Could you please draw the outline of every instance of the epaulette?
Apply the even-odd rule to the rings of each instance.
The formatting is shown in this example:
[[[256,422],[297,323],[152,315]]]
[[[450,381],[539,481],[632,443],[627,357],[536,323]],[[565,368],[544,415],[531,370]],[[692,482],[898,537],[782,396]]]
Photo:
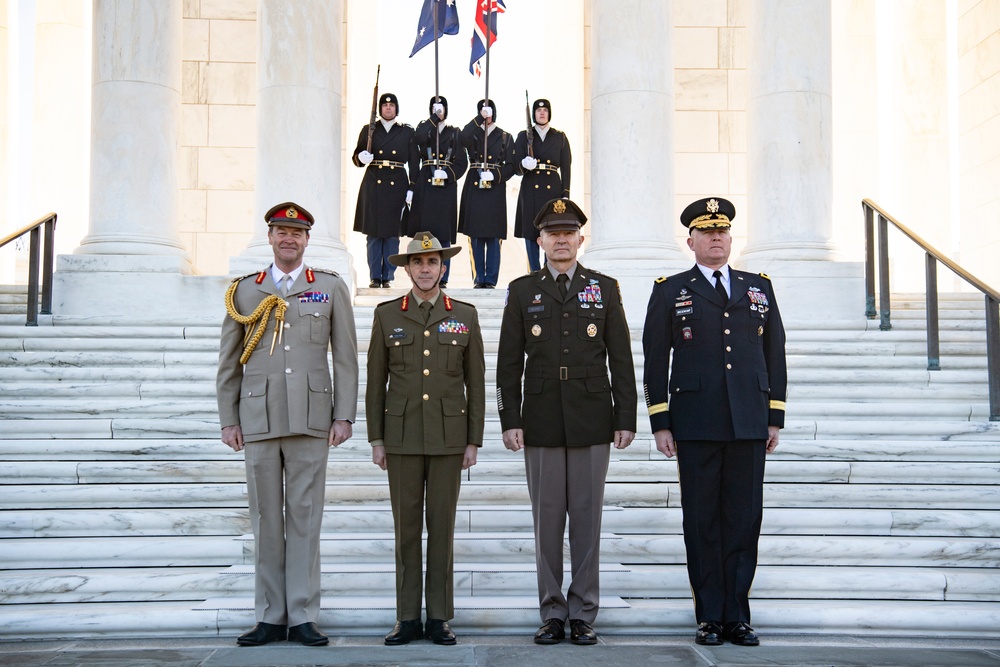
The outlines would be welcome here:
[[[529,278],[533,276],[533,271],[532,273],[528,273],[518,277],[512,280],[510,284],[511,285]]]
[[[616,282],[616,279],[606,274],[588,267],[587,270],[590,273]]]
[[[770,281],[770,278],[768,274],[760,272],[758,275],[763,278]]]
[[[453,298],[449,296],[450,301],[454,304],[459,304],[471,307],[471,308],[475,309],[476,307],[474,303],[469,302]]]
[[[339,273],[335,271],[330,269],[316,268],[312,268],[308,269],[316,273],[322,273],[339,277]]]
[[[653,281],[657,284],[663,283],[667,280],[667,276],[662,276]]]
[[[239,282],[243,280],[252,276],[256,276],[256,280],[257,284],[261,284],[267,275],[267,270],[263,270],[256,272],[257,271],[241,276],[232,279],[231,283]]]

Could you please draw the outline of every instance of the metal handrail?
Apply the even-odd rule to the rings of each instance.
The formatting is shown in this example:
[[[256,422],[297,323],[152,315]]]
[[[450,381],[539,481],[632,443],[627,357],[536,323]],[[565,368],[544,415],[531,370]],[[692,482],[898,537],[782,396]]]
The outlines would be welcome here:
[[[0,248],[29,233],[29,266],[26,326],[37,326],[39,310],[39,288],[40,282],[42,296],[40,313],[45,314],[52,314],[52,283],[54,259],[54,234],[57,217],[57,213],[50,213],[30,224],[0,239]],[[45,231],[44,246],[44,254],[41,258],[43,275],[39,276],[40,256],[42,252],[40,235],[43,227]]]
[[[925,267],[928,370],[941,370],[938,301],[937,266],[940,262],[961,278],[984,294],[987,341],[987,362],[990,421],[1000,421],[1000,292],[974,276],[866,197],[862,202],[865,219],[866,258],[865,262],[866,308],[865,314],[868,319],[880,318],[880,330],[891,330],[888,242],[888,223],[892,223],[896,228],[925,251]],[[876,272],[876,242],[874,217],[878,213],[878,236],[877,241],[879,293],[877,311],[875,294]]]

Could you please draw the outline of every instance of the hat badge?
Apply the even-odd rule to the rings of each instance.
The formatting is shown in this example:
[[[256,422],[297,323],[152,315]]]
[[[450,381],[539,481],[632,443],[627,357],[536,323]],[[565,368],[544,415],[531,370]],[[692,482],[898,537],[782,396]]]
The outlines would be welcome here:
[[[561,214],[565,213],[566,209],[565,203],[561,200],[557,200],[553,206],[553,211],[557,214]]]
[[[432,248],[432,242],[428,234],[424,234],[421,240],[421,249],[428,249]]]
[[[707,211],[714,214],[718,212],[720,207],[718,201],[715,199],[710,199],[707,203]]]

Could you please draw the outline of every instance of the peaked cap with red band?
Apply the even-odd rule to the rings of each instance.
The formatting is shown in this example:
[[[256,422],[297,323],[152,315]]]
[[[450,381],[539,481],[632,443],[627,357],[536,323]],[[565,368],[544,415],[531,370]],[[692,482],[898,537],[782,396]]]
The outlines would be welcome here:
[[[269,227],[278,226],[300,228],[309,231],[314,223],[314,217],[306,210],[300,206],[291,202],[286,202],[271,208],[264,216],[265,221]]]

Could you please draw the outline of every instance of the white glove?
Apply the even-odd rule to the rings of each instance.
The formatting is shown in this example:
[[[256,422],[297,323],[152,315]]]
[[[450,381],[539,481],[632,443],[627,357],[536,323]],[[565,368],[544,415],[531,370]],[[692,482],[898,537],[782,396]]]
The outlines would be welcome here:
[[[406,205],[409,206],[412,204],[413,195],[413,191],[409,189],[406,193],[405,200]]]
[[[492,108],[488,106],[483,106],[481,112],[481,116],[485,119],[489,119],[493,117],[493,112]]]
[[[445,180],[449,177],[446,171],[441,169],[435,169],[433,176],[436,179],[440,179]]]
[[[537,159],[530,156],[526,156],[521,162],[522,167],[529,170],[533,170],[537,167],[538,163]]]
[[[366,150],[362,150],[358,155],[358,160],[364,165],[368,165],[374,160],[374,155],[370,152]]]
[[[480,181],[494,181],[494,176],[491,170],[484,170],[480,172]]]
[[[432,107],[432,113],[440,118],[444,116],[444,108],[443,104],[439,103],[434,103]]]

